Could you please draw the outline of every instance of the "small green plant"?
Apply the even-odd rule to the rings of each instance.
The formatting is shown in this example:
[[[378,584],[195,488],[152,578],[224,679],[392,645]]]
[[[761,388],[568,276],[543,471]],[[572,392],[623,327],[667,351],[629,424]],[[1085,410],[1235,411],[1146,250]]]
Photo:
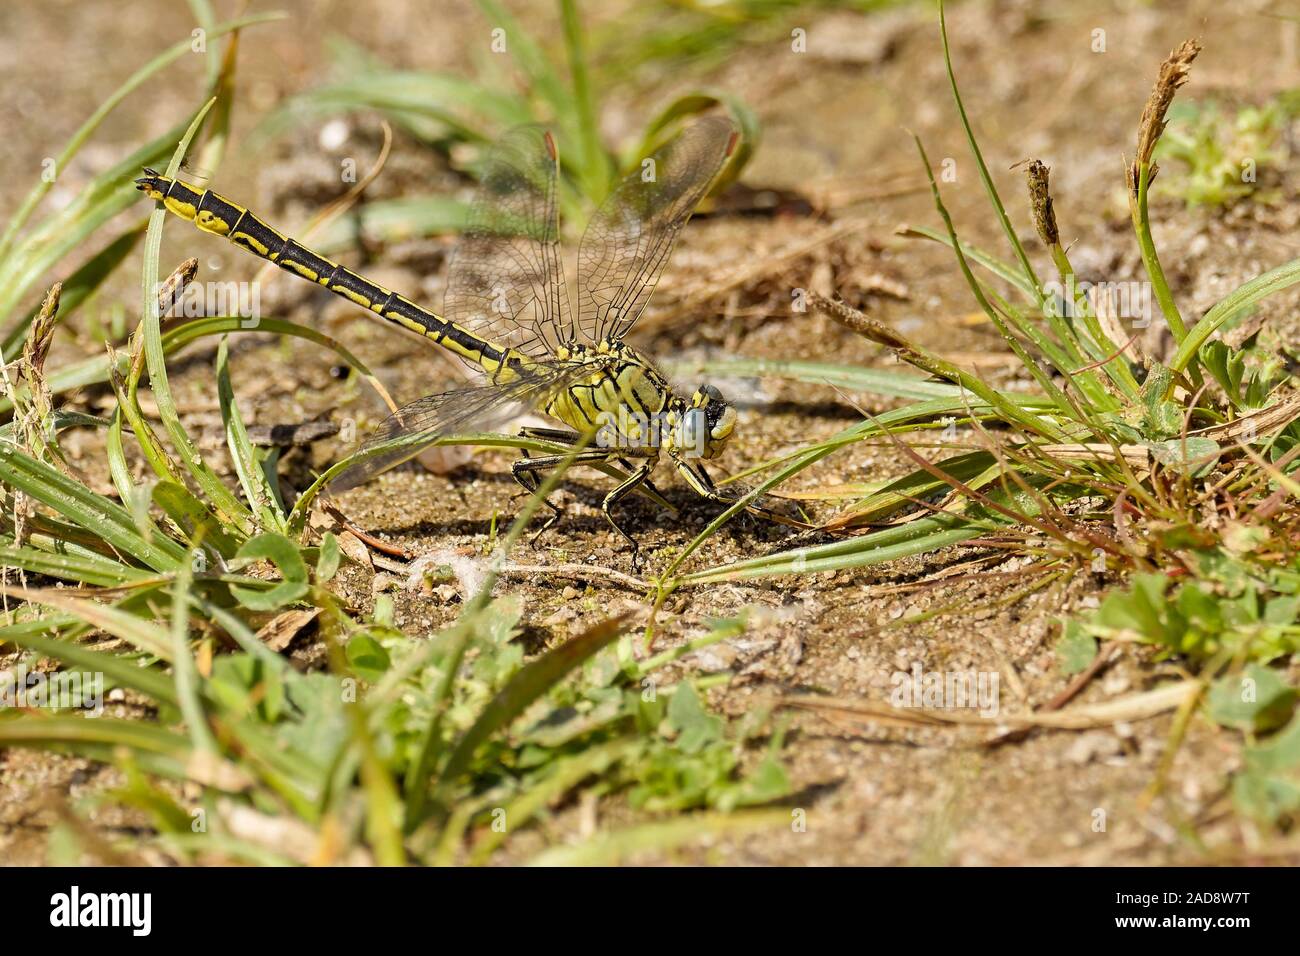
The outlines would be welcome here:
[[[1234,802],[1239,812],[1266,825],[1282,828],[1292,828],[1300,816],[1300,718],[1294,718],[1287,728],[1262,741],[1249,743],[1244,750],[1244,768],[1233,775],[1232,788]]]
[[[1127,639],[1158,646],[1166,656],[1176,655],[1197,660],[1249,660],[1267,663],[1300,650],[1300,571],[1247,560],[1220,549],[1187,556],[1195,574],[1181,581],[1157,572],[1136,575],[1128,587],[1106,596],[1097,612],[1081,625],[1083,630],[1100,639]]]
[[[527,663],[515,640],[518,605],[508,600],[474,604],[449,631],[415,641],[393,628],[381,606],[369,622],[352,621],[325,588],[338,546],[327,536],[313,571],[306,572],[287,538],[262,538],[264,551],[282,553],[285,577],[247,602],[265,613],[295,614],[298,603],[319,607],[332,670],[300,673],[266,648],[244,623],[246,612],[212,605],[210,584],[179,573],[172,589],[171,627],[148,620],[147,605],[107,607],[42,591],[24,593],[28,600],[67,612],[61,616],[31,615],[0,629],[0,638],[134,695],[157,713],[149,722],[68,713],[0,719],[0,746],[36,746],[114,763],[126,773],[130,785],[92,800],[121,802],[148,812],[157,832],[151,839],[168,852],[193,861],[232,858],[261,863],[381,862],[385,864],[486,862],[508,838],[590,781],[606,793],[627,790],[632,804],[657,813],[711,807],[728,810],[784,797],[789,784],[773,753],[742,774],[739,762],[763,715],[735,727],[704,709],[691,682],[654,686],[654,673],[677,654],[636,665],[616,620],[607,620]],[[190,656],[195,610],[214,621],[210,633],[232,637],[245,649],[215,656],[202,674]],[[90,650],[76,639],[91,629],[122,639],[127,653]],[[154,780],[200,784],[200,798],[184,801]],[[771,824],[773,815],[761,814],[730,825]],[[282,842],[285,833],[304,833],[303,840]]]
[[[1169,112],[1169,124],[1156,151],[1156,159],[1176,161],[1180,167],[1167,174],[1158,191],[1181,199],[1189,205],[1227,206],[1247,197],[1263,202],[1273,202],[1280,196],[1276,187],[1263,185],[1259,179],[1281,166],[1289,157],[1285,144],[1285,132],[1293,116],[1288,100],[1282,98],[1261,107],[1247,106],[1236,109],[1225,109],[1213,101],[1175,104]]]
[[[1213,683],[1208,691],[1205,709],[1210,719],[1224,728],[1240,731],[1246,738],[1241,767],[1233,773],[1230,784],[1233,802],[1239,813],[1266,826],[1290,829],[1300,816],[1300,715],[1295,715],[1297,694],[1274,669],[1252,664],[1239,671],[1226,674]]]

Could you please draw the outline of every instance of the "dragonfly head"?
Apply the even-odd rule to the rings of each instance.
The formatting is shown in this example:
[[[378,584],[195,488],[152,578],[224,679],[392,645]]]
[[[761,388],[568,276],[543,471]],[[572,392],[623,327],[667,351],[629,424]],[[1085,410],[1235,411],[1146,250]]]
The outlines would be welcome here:
[[[145,175],[135,181],[138,190],[146,193],[150,199],[160,201],[164,200],[170,182],[154,170],[147,167],[144,170]]]
[[[675,443],[679,452],[685,456],[712,459],[719,455],[734,431],[737,415],[735,408],[725,401],[720,391],[712,384],[703,384],[695,392],[689,405],[680,416]]]

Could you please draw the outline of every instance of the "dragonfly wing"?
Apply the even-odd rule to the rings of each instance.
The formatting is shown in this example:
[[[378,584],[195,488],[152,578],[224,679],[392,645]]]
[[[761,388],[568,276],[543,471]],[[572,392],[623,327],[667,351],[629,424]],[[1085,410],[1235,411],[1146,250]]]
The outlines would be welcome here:
[[[590,363],[554,361],[516,369],[518,378],[506,383],[467,387],[422,398],[403,406],[376,429],[356,454],[358,461],[330,482],[331,489],[338,491],[358,486],[378,474],[414,457],[439,439],[452,434],[490,431],[523,414],[541,406],[592,370]]]
[[[557,175],[558,155],[551,135],[538,126],[523,126],[508,132],[490,151],[464,233],[451,258],[444,308],[447,318],[499,346],[511,347],[538,359],[553,353],[558,346],[572,340],[572,322],[560,253],[557,211]]]
[[[620,183],[590,221],[581,243],[578,259],[578,325],[581,336],[592,343],[623,338],[642,313],[669,258],[676,238],[734,147],[736,131],[730,120],[714,115],[696,122],[651,155]]]

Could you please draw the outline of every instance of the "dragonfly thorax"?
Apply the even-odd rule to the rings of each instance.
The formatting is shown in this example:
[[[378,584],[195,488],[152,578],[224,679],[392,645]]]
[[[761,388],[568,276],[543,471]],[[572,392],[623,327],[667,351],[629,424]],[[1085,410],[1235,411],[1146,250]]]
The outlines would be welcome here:
[[[621,450],[634,456],[655,457],[661,452],[675,458],[714,458],[719,454],[734,429],[736,413],[713,385],[702,385],[689,400],[679,395],[652,362],[637,350],[619,341],[604,341],[594,346],[574,342],[556,350],[559,358],[588,366],[591,372],[570,385],[549,404],[545,411],[581,433],[595,429],[594,443],[599,447]]]

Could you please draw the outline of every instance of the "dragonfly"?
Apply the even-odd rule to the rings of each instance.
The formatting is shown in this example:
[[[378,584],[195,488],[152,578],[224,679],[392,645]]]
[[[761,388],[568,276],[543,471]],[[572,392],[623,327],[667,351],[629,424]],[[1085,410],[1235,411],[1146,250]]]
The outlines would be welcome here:
[[[423,397],[400,408],[364,442],[352,465],[330,484],[336,489],[350,488],[410,458],[445,436],[496,428],[523,414],[540,411],[565,428],[524,428],[519,437],[544,440],[568,449],[564,454],[524,455],[512,464],[512,476],[528,493],[536,494],[547,471],[575,464],[622,466],[622,481],[604,496],[601,509],[609,524],[630,546],[634,566],[640,566],[639,542],[615,519],[614,508],[632,492],[644,488],[662,500],[650,477],[665,458],[695,493],[715,503],[734,503],[721,494],[703,463],[719,456],[735,433],[738,413],[713,384],[702,384],[688,397],[676,389],[646,354],[624,341],[645,310],[683,228],[736,148],[738,133],[728,118],[710,115],[691,124],[644,159],[615,186],[588,223],[577,252],[577,309],[571,307],[562,259],[557,204],[559,154],[552,134],[538,126],[512,129],[489,151],[463,234],[451,256],[442,316],[349,270],[277,231],[247,209],[215,192],[146,169],[136,186],[172,213],[433,342],[481,373],[481,383]],[[547,498],[550,514],[536,536],[558,521],[563,510]]]

